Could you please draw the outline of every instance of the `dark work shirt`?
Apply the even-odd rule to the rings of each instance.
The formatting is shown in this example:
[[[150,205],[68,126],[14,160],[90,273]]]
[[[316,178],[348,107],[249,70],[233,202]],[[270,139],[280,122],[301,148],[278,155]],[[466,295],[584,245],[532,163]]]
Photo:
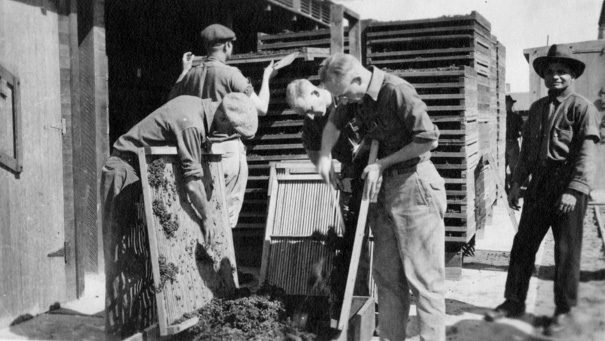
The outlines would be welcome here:
[[[330,113],[334,111],[348,111],[350,115],[354,114],[356,104],[348,104],[336,107],[332,105],[327,109],[325,115],[312,115],[314,116],[305,115],[303,122],[302,133],[302,142],[305,149],[312,151],[320,151],[323,130],[329,118]],[[351,163],[353,159],[354,147],[361,142],[359,129],[353,120],[345,125],[336,144],[332,150],[332,154],[333,158],[344,164]]]
[[[595,173],[594,150],[587,150],[584,146],[584,140],[589,139],[599,142],[598,117],[595,106],[583,97],[568,89],[557,97],[549,96],[539,99],[531,105],[523,133],[523,141],[519,160],[513,175],[513,182],[521,184],[542,165],[553,162],[569,166],[569,175],[568,188],[587,194],[589,193]]]
[[[169,98],[173,98],[180,95],[185,95],[198,96],[201,98],[209,98],[215,101],[220,101],[227,93],[237,92],[244,93],[250,97],[254,90],[250,82],[241,72],[238,68],[226,64],[213,57],[209,57],[200,65],[192,68],[181,81],[175,84],[170,93]],[[205,81],[203,78],[204,68],[206,68]]]
[[[382,158],[396,152],[413,141],[424,142],[438,140],[440,130],[432,123],[428,114],[426,105],[420,98],[413,86],[405,80],[373,67],[371,80],[367,91],[360,104],[358,115],[363,131],[367,132],[367,137],[371,139],[377,139],[380,143],[378,158]],[[338,129],[342,129],[352,117],[348,112],[337,112],[330,118]],[[411,161],[413,162],[430,158],[430,151]]]
[[[213,102],[209,99],[203,100],[198,97],[190,96],[180,96],[171,100],[147,116],[116,141],[113,146],[117,151],[136,153],[139,148],[144,147],[165,146],[169,145],[177,147],[177,154],[185,177],[201,178],[203,174],[201,163],[201,156],[204,151],[202,146],[206,139],[206,132],[213,119],[215,110],[218,106],[218,102]]]

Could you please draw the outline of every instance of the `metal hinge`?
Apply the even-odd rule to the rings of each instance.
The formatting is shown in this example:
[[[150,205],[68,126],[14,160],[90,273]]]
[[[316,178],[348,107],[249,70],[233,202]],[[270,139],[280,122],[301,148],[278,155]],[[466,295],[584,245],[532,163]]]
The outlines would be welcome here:
[[[69,253],[69,247],[68,249],[69,243],[65,241],[63,247],[56,251],[52,252],[47,255],[47,257],[51,258],[54,257],[63,257],[66,264],[67,264],[68,257]]]
[[[51,125],[50,128],[56,129],[60,131],[63,137],[66,133],[66,120],[62,118],[61,121],[60,125]]]

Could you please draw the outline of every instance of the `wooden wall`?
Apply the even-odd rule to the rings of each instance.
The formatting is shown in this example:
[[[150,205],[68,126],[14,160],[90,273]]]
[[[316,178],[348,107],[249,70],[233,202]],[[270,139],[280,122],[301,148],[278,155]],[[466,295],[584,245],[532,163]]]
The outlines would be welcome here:
[[[572,55],[585,63],[586,67],[584,74],[575,81],[575,88],[577,92],[592,102],[596,102],[599,98],[599,90],[605,86],[605,56],[602,51],[605,49],[605,40],[595,40],[589,41],[561,44],[557,44],[561,47],[569,50]],[[533,69],[532,63],[534,59],[540,56],[546,55],[549,47],[525,48],[524,53],[530,65],[530,83],[529,102],[532,103],[538,99],[547,95],[547,89],[544,85],[543,79],[539,77]],[[601,171],[605,169],[605,144],[601,143],[598,147],[597,156],[597,169]],[[595,176],[595,189],[605,190],[605,177],[599,176]]]
[[[0,0],[0,64],[20,78],[21,94],[23,151],[23,170],[18,176],[0,167],[0,326],[5,326],[18,315],[26,312],[33,314],[46,310],[53,302],[65,300],[69,295],[66,288],[70,287],[66,280],[66,266],[64,257],[47,257],[63,248],[65,240],[64,219],[61,114],[59,20],[55,3],[50,1]]]

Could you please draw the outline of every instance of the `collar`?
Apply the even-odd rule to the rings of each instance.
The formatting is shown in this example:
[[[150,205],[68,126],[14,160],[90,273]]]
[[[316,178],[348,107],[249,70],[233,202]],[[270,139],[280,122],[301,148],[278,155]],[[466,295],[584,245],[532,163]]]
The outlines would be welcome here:
[[[222,61],[222,60],[215,56],[208,56],[205,61],[206,62],[210,62],[214,61],[219,63],[226,64],[226,61]]]
[[[549,96],[550,101],[556,100],[559,103],[561,103],[569,97],[573,92],[571,88],[567,87],[566,89],[559,93],[555,92],[556,91],[549,90],[548,96]]]
[[[374,66],[372,66],[372,75],[366,93],[372,100],[377,101],[379,93],[383,83],[385,76],[385,72],[381,70]]]

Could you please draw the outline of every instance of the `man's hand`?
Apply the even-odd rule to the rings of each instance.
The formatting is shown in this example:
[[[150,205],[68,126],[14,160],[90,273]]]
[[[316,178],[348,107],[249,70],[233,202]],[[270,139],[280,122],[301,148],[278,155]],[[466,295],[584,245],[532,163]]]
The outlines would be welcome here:
[[[338,189],[342,188],[339,177],[335,173],[334,169],[332,166],[332,161],[330,157],[320,156],[317,165],[317,171],[325,182],[332,185],[334,189]]]
[[[513,183],[509,192],[508,197],[508,202],[510,207],[515,210],[519,210],[520,208],[519,204],[520,190],[520,185],[517,183]]]
[[[382,180],[382,165],[378,163],[372,163],[365,167],[361,177],[366,180],[367,184],[366,190],[363,194],[363,198],[365,199],[369,198],[371,202],[376,202],[377,196],[381,186]]]
[[[561,195],[561,197],[557,203],[557,207],[560,213],[563,214],[567,214],[573,211],[575,207],[576,203],[576,197],[572,194],[567,192]]]
[[[272,59],[268,66],[264,69],[263,78],[264,79],[270,80],[271,79],[276,75],[278,71],[272,66],[274,66],[274,62]]]
[[[186,52],[185,54],[184,52],[182,59],[182,63],[183,73],[186,73],[192,68],[193,60],[194,55],[190,52]]]
[[[217,224],[205,224],[202,233],[206,244],[211,245],[215,240],[215,239],[219,232],[219,228]],[[213,226],[208,226],[208,225],[212,225]]]

